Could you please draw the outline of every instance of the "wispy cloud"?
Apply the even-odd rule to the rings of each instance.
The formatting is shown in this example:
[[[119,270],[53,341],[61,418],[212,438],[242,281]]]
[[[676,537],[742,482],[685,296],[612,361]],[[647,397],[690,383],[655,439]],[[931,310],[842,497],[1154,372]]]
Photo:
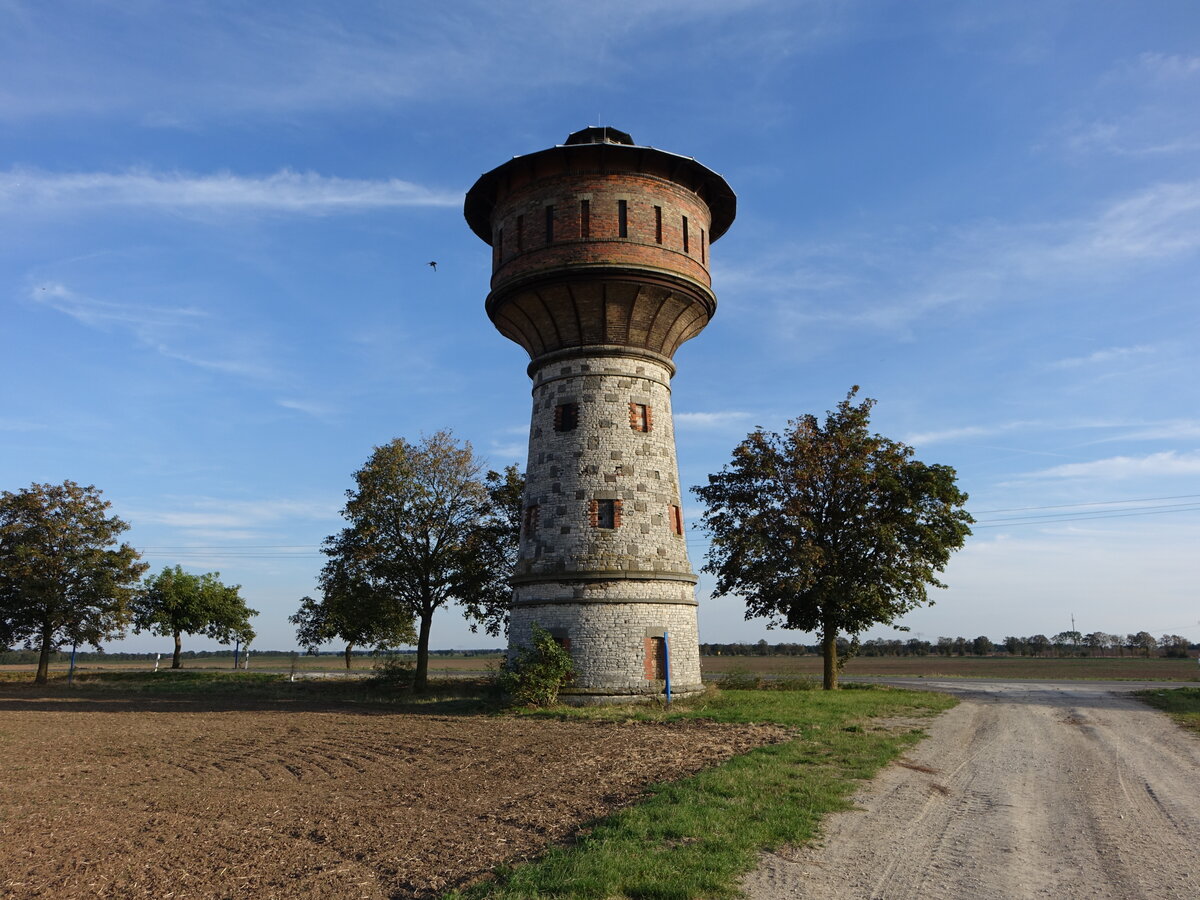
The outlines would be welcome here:
[[[816,324],[874,329],[904,336],[929,316],[959,313],[997,303],[1012,303],[1044,295],[1056,288],[1099,283],[1109,287],[1144,264],[1158,264],[1200,252],[1200,180],[1157,184],[1111,199],[1073,218],[1006,224],[985,221],[950,229],[852,235],[844,241],[776,242],[776,249],[720,274],[725,309],[739,315],[772,317],[772,332],[790,341]]]
[[[1138,477],[1163,477],[1200,475],[1200,451],[1181,453],[1174,451],[1165,451],[1140,457],[1120,456],[1087,462],[1066,464],[1031,473],[1028,477],[1048,479],[1084,479],[1117,480]]]
[[[1018,421],[986,425],[966,426],[923,432],[916,432],[906,435],[903,440],[907,443],[923,446],[966,439],[993,436],[1010,432],[1041,428],[1044,422],[1032,421]]]
[[[1143,345],[1128,347],[1118,347],[1102,349],[1081,357],[1074,357],[1058,360],[1050,364],[1051,368],[1067,369],[1114,362],[1125,360],[1134,357],[1143,356],[1155,352],[1155,348]]]
[[[69,26],[60,15],[33,3],[19,6],[22,16],[10,16],[8,34],[0,33],[0,71],[0,117],[133,113],[149,124],[188,126],[189,121],[302,111],[381,107],[467,96],[513,96],[521,90],[586,85],[626,72],[634,60],[666,66],[675,62],[636,51],[661,44],[661,33],[685,28],[720,34],[722,41],[708,41],[709,59],[752,54],[760,66],[827,43],[839,34],[846,4],[832,0],[781,3],[777,0],[700,0],[682,13],[672,0],[616,0],[603,4],[565,4],[551,0],[530,0],[518,4],[465,0],[451,5],[354,3],[337,12],[321,2],[298,0],[285,6],[151,2],[71,9]],[[5,91],[4,83],[23,86]]]
[[[335,412],[333,408],[325,404],[298,399],[285,399],[277,400],[278,405],[283,408],[303,413],[318,419],[326,419],[332,416]]]
[[[297,521],[323,521],[338,518],[340,508],[335,502],[282,499],[239,500],[200,497],[168,499],[168,503],[153,508],[131,509],[123,512],[135,525],[157,525],[190,530],[205,529],[211,531],[217,529],[228,537],[231,529],[242,529],[246,537],[258,536],[251,529]]]
[[[40,430],[44,430],[47,426],[43,423],[0,417],[0,431],[15,432],[27,432]]]
[[[456,191],[439,191],[396,179],[372,181],[325,176],[284,170],[259,178],[228,173],[196,174],[142,170],[124,172],[54,173],[25,168],[15,168],[0,174],[0,212],[97,208],[118,206],[179,212],[196,211],[257,212],[317,216],[360,212],[373,209],[413,206],[458,206],[462,195]]]
[[[261,349],[241,348],[243,352],[230,352],[229,343],[208,353],[198,352],[197,345],[212,326],[207,313],[190,307],[161,307],[101,300],[77,292],[60,283],[46,282],[31,287],[27,295],[31,301],[68,316],[87,327],[102,331],[122,331],[132,335],[140,345],[162,355],[200,368],[225,374],[264,380],[276,378],[275,370],[263,363]]]

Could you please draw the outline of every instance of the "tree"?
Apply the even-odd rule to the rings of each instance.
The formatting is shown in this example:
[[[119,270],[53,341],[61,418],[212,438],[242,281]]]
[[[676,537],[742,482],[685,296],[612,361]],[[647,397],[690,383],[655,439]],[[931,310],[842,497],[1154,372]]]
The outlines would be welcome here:
[[[1158,646],[1158,640],[1150,633],[1142,630],[1135,635],[1131,635],[1133,646],[1144,650],[1146,658],[1150,658],[1153,652]]]
[[[1020,653],[1024,656],[1024,642],[1021,638],[1014,636],[1006,636],[1003,642],[1005,649],[1009,654],[1014,656]]]
[[[178,564],[174,568],[166,567],[158,574],[147,579],[132,604],[134,630],[136,634],[144,631],[175,639],[171,668],[181,668],[182,634],[199,634],[224,644],[237,640],[247,644],[255,637],[248,620],[258,612],[248,608],[239,593],[240,585],[223,585],[218,572],[197,575],[185,572]]]
[[[288,620],[297,627],[297,640],[312,654],[320,645],[335,640],[346,641],[344,655],[346,669],[350,670],[353,647],[366,645],[381,650],[416,641],[412,612],[389,595],[368,582],[354,581],[339,558],[332,558],[327,562],[318,580],[324,596],[319,601],[309,597],[302,598],[300,610]]]
[[[985,656],[990,654],[994,648],[993,642],[986,636],[978,636],[972,642],[972,652],[976,655],[981,656]]]
[[[1044,635],[1039,633],[1026,639],[1026,643],[1034,656],[1040,656],[1045,654],[1052,645],[1050,639]]]
[[[493,636],[507,634],[512,595],[511,579],[516,567],[524,509],[525,478],[515,465],[509,465],[502,472],[488,471],[484,481],[488,497],[488,505],[479,525],[468,534],[468,552],[476,558],[476,565],[469,570],[474,574],[474,582],[467,585],[460,599],[474,633],[481,624],[486,633]]]
[[[6,644],[24,643],[25,648],[40,650],[35,683],[46,684],[50,654],[64,644],[87,643],[100,650],[102,641],[122,636],[130,615],[129,605],[146,565],[134,549],[116,538],[130,527],[116,516],[106,515],[111,504],[101,498],[101,491],[93,486],[83,487],[69,480],[60,485],[35,483],[17,492],[0,492],[0,636]]]
[[[459,444],[449,431],[442,430],[413,445],[401,437],[376,448],[362,468],[354,473],[356,488],[348,490],[343,515],[350,525],[324,541],[323,551],[332,563],[341,568],[349,582],[371,591],[396,607],[392,614],[407,614],[417,620],[417,664],[413,687],[419,691],[427,687],[429,639],[434,611],[456,600],[465,604],[469,614],[489,603],[487,592],[495,586],[494,573],[485,570],[493,561],[479,535],[491,511],[491,497],[469,443]]]
[[[870,398],[854,405],[856,386],[822,424],[813,414],[794,419],[782,435],[756,430],[734,449],[732,462],[693,491],[706,503],[702,524],[712,539],[704,570],[717,575],[716,595],[740,594],[747,603],[747,618],[766,616],[772,625],[819,633],[824,652],[824,688],[836,689],[839,664],[836,641],[840,632],[855,635],[875,623],[887,623],[928,601],[927,586],[942,586],[936,577],[969,533],[970,515],[963,509],[967,496],[957,488],[953,468],[917,462],[910,446],[869,432]]]

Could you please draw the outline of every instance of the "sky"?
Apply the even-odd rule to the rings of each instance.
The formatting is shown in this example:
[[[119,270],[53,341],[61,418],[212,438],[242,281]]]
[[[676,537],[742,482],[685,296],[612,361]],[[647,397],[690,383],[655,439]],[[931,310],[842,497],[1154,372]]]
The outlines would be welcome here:
[[[719,310],[705,332],[677,353],[673,395],[682,485],[703,484],[749,431],[832,408],[854,384],[875,401],[873,429],[911,444],[922,461],[954,466],[978,523],[925,608],[862,635],[889,638],[1142,631],[1200,639],[1200,303],[1200,7],[1192,0],[892,0],[690,0],[366,2],[0,0],[0,490],[68,479],[100,488],[153,571],[177,564],[242,586],[263,649],[296,646],[287,618],[315,588],[322,538],[339,530],[345,491],[375,445],[450,428],[496,468],[525,461],[530,398],[524,351],[495,332],[484,311],[491,252],[464,224],[462,197],[478,176],[514,156],[553,146],[587,124],[627,130],[637,143],[692,157],[724,176],[738,195],[738,218],[710,254]],[[738,598],[713,598],[707,575],[699,585],[701,641],[811,641],[749,620]],[[498,647],[451,609],[434,621],[434,648]],[[167,651],[170,641],[142,634],[108,648]],[[692,567],[704,565],[705,535],[689,528]],[[690,494],[683,512],[693,526],[702,511]]]

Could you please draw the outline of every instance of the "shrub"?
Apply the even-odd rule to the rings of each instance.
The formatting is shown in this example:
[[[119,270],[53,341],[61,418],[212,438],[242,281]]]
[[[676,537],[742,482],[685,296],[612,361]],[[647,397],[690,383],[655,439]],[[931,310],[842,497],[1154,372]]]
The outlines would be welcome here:
[[[501,668],[498,678],[499,687],[510,697],[511,705],[531,707],[549,706],[557,702],[559,691],[570,679],[573,673],[573,665],[568,651],[555,640],[551,634],[535,623],[532,629],[532,646],[521,648],[514,659],[507,661]]]
[[[390,655],[374,665],[370,681],[375,685],[391,690],[404,690],[412,687],[415,677],[415,668],[413,659]]]

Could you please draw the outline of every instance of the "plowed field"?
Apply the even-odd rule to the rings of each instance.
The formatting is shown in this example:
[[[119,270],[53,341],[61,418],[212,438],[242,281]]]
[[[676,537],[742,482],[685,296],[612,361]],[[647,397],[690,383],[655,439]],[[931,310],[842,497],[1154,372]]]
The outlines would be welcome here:
[[[428,897],[478,878],[497,864],[539,854],[549,843],[566,839],[585,822],[638,798],[649,784],[676,778],[781,737],[778,729],[706,724],[627,724],[547,721],[507,717],[396,714],[380,708],[249,708],[188,700],[28,698],[0,695],[0,896],[18,898],[362,898]]]

